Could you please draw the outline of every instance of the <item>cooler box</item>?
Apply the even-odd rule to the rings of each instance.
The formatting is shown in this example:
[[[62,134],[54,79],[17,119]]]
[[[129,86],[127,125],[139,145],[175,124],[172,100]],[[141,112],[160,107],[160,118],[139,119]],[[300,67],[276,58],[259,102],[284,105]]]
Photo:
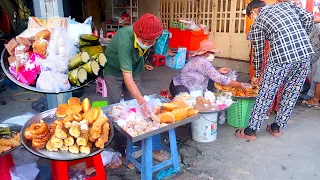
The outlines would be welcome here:
[[[187,49],[185,48],[178,48],[178,50],[176,54],[172,55],[166,55],[166,66],[167,66],[174,69],[182,69],[186,62],[186,57]]]

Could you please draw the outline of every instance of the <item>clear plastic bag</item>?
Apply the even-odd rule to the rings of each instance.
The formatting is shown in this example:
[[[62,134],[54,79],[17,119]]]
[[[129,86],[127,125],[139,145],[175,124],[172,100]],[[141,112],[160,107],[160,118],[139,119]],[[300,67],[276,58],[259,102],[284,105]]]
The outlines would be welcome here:
[[[58,55],[71,59],[77,52],[76,48],[74,44],[76,43],[69,33],[64,29],[62,28],[56,28],[51,35],[49,45],[47,50],[48,54],[48,56],[53,56]]]
[[[232,70],[228,73],[223,75],[225,75],[225,76],[230,78],[232,80],[236,81],[237,79],[237,74],[235,70]]]
[[[50,71],[60,73],[66,73],[68,70],[68,64],[69,58],[58,55],[54,55],[56,56],[48,56],[47,59],[43,60],[39,60],[35,62],[37,63],[35,64],[40,65],[41,69],[41,73],[43,71]]]
[[[66,74],[58,73],[60,72],[46,71],[42,71],[39,76],[36,83],[36,87],[45,90],[52,91],[57,93],[70,89],[71,85],[69,83],[68,77]]]
[[[73,20],[70,20],[69,23],[67,30],[69,33],[74,42],[78,43],[79,41],[79,35],[84,34],[92,34],[92,30],[91,26],[92,22],[92,17],[90,16],[83,22],[85,23],[79,23]]]

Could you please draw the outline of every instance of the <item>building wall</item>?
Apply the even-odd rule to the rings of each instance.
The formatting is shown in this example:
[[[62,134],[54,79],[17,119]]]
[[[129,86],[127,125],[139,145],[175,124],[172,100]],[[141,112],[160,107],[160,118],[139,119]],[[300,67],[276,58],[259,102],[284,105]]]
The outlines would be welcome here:
[[[160,0],[139,0],[139,17],[144,14],[149,13],[153,14],[160,18]]]

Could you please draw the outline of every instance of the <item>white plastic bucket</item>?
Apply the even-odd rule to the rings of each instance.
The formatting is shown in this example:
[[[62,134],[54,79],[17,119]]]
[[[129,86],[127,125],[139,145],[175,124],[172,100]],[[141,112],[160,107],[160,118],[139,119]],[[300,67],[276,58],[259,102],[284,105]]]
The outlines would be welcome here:
[[[211,113],[207,114],[201,114],[201,118],[200,119],[193,122],[191,122],[191,126],[192,138],[194,141],[201,142],[213,142],[217,137],[217,125],[218,113]]]

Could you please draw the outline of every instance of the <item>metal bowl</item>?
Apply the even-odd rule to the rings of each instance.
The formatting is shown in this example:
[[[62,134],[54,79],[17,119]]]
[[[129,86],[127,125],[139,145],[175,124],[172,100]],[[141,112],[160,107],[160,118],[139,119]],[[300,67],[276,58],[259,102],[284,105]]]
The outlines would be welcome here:
[[[32,86],[26,85],[20,82],[13,77],[9,71],[9,67],[10,67],[8,60],[9,55],[10,56],[6,48],[4,48],[1,54],[1,66],[3,70],[3,71],[8,78],[13,82],[21,87],[29,90],[32,91],[43,93],[51,93],[55,94],[60,93],[69,92],[83,87],[86,86],[94,80],[87,81],[89,82],[81,86],[73,86],[69,89],[64,91],[56,92],[51,91],[47,90],[40,89],[34,86]]]
[[[77,154],[73,154],[69,152],[64,151],[58,152],[51,152],[45,149],[39,150],[35,149],[32,145],[32,142],[26,139],[23,135],[26,129],[34,123],[39,122],[41,119],[49,125],[51,125],[54,121],[58,119],[55,115],[55,113],[56,109],[52,109],[41,113],[29,119],[23,127],[21,131],[21,141],[24,147],[30,152],[37,156],[48,159],[55,160],[67,161],[80,159],[90,157],[95,155],[103,151],[103,149],[97,148],[94,145],[91,149],[91,153],[89,154],[85,154],[81,153]],[[108,121],[110,128],[109,135],[109,139],[107,143],[105,143],[105,147],[109,145],[111,142],[113,138],[114,132],[113,128],[112,123],[109,119]]]
[[[9,127],[11,131],[13,131],[17,133],[18,133],[22,134],[20,132],[22,128],[22,126],[15,124],[6,123],[2,123],[1,125],[0,123],[0,127]],[[21,143],[20,145],[13,148],[5,152],[1,153],[0,152],[0,156],[3,156],[11,152],[20,147],[21,147]],[[7,135],[0,135],[0,139],[1,138],[5,136],[9,136]]]

